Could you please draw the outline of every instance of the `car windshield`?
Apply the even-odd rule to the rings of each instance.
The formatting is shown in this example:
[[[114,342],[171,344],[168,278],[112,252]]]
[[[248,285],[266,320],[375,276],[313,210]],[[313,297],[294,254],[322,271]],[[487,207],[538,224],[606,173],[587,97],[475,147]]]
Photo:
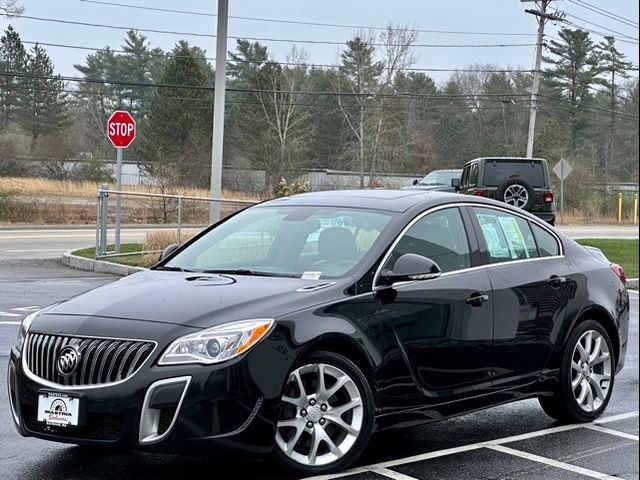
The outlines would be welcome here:
[[[208,232],[175,256],[161,268],[175,270],[252,275],[298,277],[308,279],[332,278],[342,276],[356,266],[370,249],[391,218],[392,213],[339,207],[254,207],[240,213]]]
[[[545,175],[543,163],[539,161],[512,162],[508,161],[490,161],[485,162],[484,169],[483,184],[486,186],[498,186],[507,180],[519,178],[527,181],[534,187],[545,187]]]
[[[420,185],[442,185],[451,186],[451,180],[455,178],[460,178],[460,171],[433,171],[427,175],[420,181]]]

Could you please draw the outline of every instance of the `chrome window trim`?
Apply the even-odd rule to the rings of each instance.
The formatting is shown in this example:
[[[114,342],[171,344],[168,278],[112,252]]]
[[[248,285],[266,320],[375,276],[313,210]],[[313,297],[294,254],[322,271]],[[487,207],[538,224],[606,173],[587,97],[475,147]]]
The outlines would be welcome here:
[[[539,257],[524,259],[511,260],[503,262],[486,264],[442,273],[438,278],[446,277],[455,274],[501,266],[517,264],[525,262],[540,261],[555,259],[564,258],[564,246],[558,235],[542,222],[506,208],[499,206],[480,203],[468,202],[456,202],[432,207],[422,212],[409,222],[397,236],[386,252],[374,275],[372,291],[378,287],[382,269],[396,246],[409,229],[416,223],[426,216],[437,211],[449,208],[474,207],[493,209],[520,217],[527,221],[531,222],[542,228],[553,236],[558,244],[560,254],[555,256]],[[398,286],[416,283],[417,281],[403,282],[394,284]],[[468,240],[469,232],[465,231]]]
[[[131,379],[152,359],[153,355],[156,350],[158,345],[156,341],[150,340],[110,337],[103,337],[80,335],[61,333],[54,333],[35,331],[28,331],[27,336],[31,334],[51,335],[64,336],[72,338],[83,338],[103,340],[114,340],[153,343],[153,347],[144,363],[128,377],[122,380],[96,385],[89,385],[77,386],[58,384],[44,379],[34,374],[29,368],[26,360],[28,357],[28,346],[27,337],[25,337],[25,343],[21,355],[22,369],[26,376],[31,380],[41,385],[61,391],[92,390],[90,389],[106,388],[121,384]]]
[[[149,444],[158,442],[164,439],[172,430],[179,414],[183,402],[192,378],[189,374],[188,376],[175,377],[156,381],[149,386],[145,395],[140,415],[138,438],[140,444]],[[143,437],[145,416],[149,410],[149,405],[153,391],[159,387],[178,383],[184,383],[183,391],[176,407],[176,411],[169,426],[166,431],[159,435],[157,434],[157,429],[160,425],[152,425],[156,430],[156,432]],[[159,422],[159,414],[157,419]]]

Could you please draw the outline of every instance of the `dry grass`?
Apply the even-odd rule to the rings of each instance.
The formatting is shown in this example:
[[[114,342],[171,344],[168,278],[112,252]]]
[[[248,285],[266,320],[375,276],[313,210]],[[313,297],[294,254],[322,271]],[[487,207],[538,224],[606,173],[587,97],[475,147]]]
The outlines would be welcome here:
[[[22,195],[32,197],[46,196],[63,197],[95,198],[99,187],[100,183],[85,181],[53,180],[41,178],[21,177],[0,177],[0,191],[10,192],[16,195]],[[181,187],[165,192],[171,194],[180,194],[190,196],[209,197],[209,190],[200,188],[185,188]],[[223,190],[222,197],[241,200],[253,200],[258,201],[264,199],[256,194],[250,194],[227,190]],[[124,190],[136,192],[162,193],[160,188],[151,186],[132,186],[123,186]],[[109,189],[115,189],[115,184],[110,184]]]
[[[0,222],[28,224],[93,224],[96,220],[96,198],[99,184],[94,182],[82,182],[66,180],[53,180],[38,178],[0,177]],[[173,199],[166,199],[123,196],[123,224],[161,224],[177,222],[177,201]],[[208,202],[184,201],[182,222],[194,224],[208,224]],[[181,188],[164,193],[201,197],[209,197],[209,190],[196,188]],[[222,198],[255,201],[263,200],[260,196],[227,190],[223,190]],[[135,192],[162,193],[158,187],[146,186],[126,186],[124,190]],[[221,209],[223,217],[238,209],[242,205],[226,204]],[[114,203],[110,198],[109,203],[109,222],[113,223]],[[114,185],[109,186],[114,189]]]
[[[150,232],[146,234],[143,246],[144,251],[162,251],[168,246],[177,243],[177,232],[170,232],[162,231],[160,232]],[[142,266],[149,267],[158,262],[159,257],[159,253],[145,254],[142,260]],[[181,243],[185,243],[196,235],[197,235],[197,232],[181,232],[180,239]]]

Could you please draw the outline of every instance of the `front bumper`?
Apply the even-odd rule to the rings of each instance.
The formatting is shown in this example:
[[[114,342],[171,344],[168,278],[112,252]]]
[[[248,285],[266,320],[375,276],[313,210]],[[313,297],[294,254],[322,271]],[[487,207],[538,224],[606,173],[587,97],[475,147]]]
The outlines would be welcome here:
[[[38,392],[52,390],[24,373],[20,353],[14,349],[10,355],[8,376],[10,400],[16,427],[21,434],[59,442],[87,445],[98,445],[170,453],[227,453],[231,451],[258,454],[268,453],[273,448],[279,401],[275,388],[266,388],[261,384],[269,373],[276,378],[260,354],[246,356],[224,364],[213,366],[164,366],[146,365],[135,375],[122,383],[103,387],[97,386],[89,388],[59,387],[60,391],[82,395],[81,426],[75,427],[51,427],[37,421]]]

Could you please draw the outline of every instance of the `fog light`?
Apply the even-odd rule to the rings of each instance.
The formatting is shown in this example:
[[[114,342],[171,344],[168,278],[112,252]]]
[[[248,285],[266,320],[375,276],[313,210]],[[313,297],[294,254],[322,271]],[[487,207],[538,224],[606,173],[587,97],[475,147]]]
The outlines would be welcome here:
[[[215,339],[212,339],[207,342],[206,346],[206,350],[207,352],[210,357],[215,358],[220,354],[221,350],[221,346],[219,342]]]

